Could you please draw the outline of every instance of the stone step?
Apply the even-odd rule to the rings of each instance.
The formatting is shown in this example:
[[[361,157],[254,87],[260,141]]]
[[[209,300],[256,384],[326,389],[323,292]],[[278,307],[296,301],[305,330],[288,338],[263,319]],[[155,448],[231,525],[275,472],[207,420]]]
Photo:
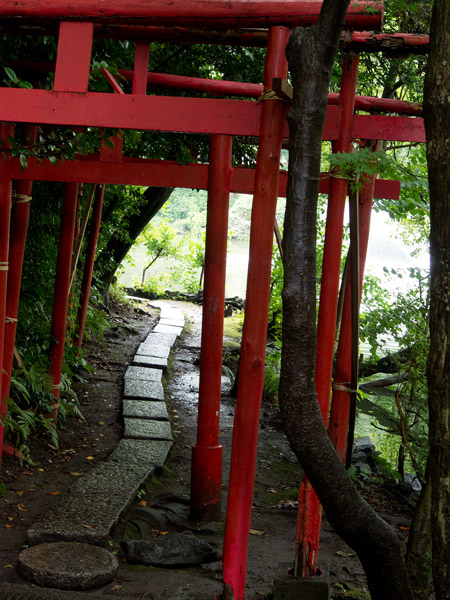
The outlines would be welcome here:
[[[70,488],[69,493],[62,497],[52,506],[52,510],[43,516],[41,520],[33,524],[28,531],[28,539],[32,545],[46,542],[67,541],[72,541],[95,544],[102,546],[106,545],[112,531],[122,515],[129,507],[140,489],[154,472],[155,466],[133,464],[125,465],[120,462],[110,461],[96,465],[88,474],[82,477]]]

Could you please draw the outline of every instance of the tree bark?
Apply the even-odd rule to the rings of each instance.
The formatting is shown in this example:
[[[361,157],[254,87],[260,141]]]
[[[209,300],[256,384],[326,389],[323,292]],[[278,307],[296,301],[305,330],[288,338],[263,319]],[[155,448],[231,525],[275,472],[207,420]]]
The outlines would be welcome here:
[[[94,268],[97,283],[105,293],[112,282],[116,271],[137,238],[145,227],[162,207],[169,198],[173,190],[172,188],[148,187],[142,196],[146,199],[146,202],[137,213],[130,217],[126,231],[122,230],[113,235],[97,258],[95,264]]]
[[[317,400],[315,386],[316,327],[316,216],[322,132],[326,109],[329,79],[349,0],[324,0],[318,24],[308,29],[297,28],[292,33],[287,52],[294,88],[293,104],[288,116],[290,131],[290,152],[288,190],[284,232],[285,277],[283,295],[284,317],[282,359],[279,401],[288,439],[321,501],[329,520],[339,535],[357,552],[367,576],[372,600],[411,600],[412,596],[398,538],[393,529],[374,512],[358,493],[328,438]]]
[[[431,577],[429,563],[432,546],[430,533],[432,520],[431,515],[431,495],[430,474],[431,462],[428,458],[425,476],[425,480],[418,500],[410,530],[406,554],[406,561],[411,584],[414,591],[414,596],[416,600],[428,600],[431,593]]]
[[[431,463],[432,515],[432,566],[436,600],[450,600],[450,364],[450,166],[448,161],[450,145],[450,3],[446,0],[434,0],[430,38],[430,51],[425,81],[424,112],[427,142],[427,154],[430,195],[430,244],[431,266],[430,301],[430,348],[427,368],[429,408],[429,432]]]

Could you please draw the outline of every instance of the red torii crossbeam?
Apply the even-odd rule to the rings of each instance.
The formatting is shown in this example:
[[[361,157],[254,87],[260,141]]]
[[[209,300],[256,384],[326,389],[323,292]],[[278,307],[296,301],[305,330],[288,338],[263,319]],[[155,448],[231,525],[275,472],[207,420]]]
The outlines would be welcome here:
[[[244,27],[258,28],[276,25],[289,27],[308,26],[316,22],[322,5],[321,0],[285,0],[281,2],[277,0],[215,0],[103,0],[97,3],[90,0],[79,0],[72,2],[61,0],[4,0],[0,9],[0,17],[6,20],[20,19],[21,22],[43,20],[73,20],[106,23],[189,26],[200,28],[225,28],[234,29]],[[351,1],[346,17],[345,28],[363,31],[379,30],[382,23],[383,1]]]

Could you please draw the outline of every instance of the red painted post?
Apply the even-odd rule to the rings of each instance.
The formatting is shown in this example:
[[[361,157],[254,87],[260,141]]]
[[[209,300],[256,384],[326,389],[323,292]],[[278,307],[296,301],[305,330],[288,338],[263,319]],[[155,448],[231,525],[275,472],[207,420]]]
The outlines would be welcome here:
[[[149,52],[150,46],[149,42],[141,42],[137,41],[135,45],[135,51],[134,68],[132,78],[132,93],[144,95],[146,94],[148,72],[149,56]]]
[[[345,463],[349,425],[350,393],[341,388],[349,387],[351,368],[351,336],[352,332],[351,313],[351,268],[347,276],[342,317],[334,376],[334,385],[329,424],[329,436],[341,460]],[[371,212],[374,194],[375,176],[372,176],[369,183],[365,185],[360,194],[360,211],[359,220],[360,242],[360,271],[359,278],[361,294],[369,235]]]
[[[224,600],[244,600],[248,539],[251,516],[260,410],[264,376],[273,235],[278,187],[279,165],[283,128],[285,117],[285,105],[279,100],[263,100],[263,107],[256,169],[250,240],[250,256],[247,282],[246,311],[242,340],[239,385],[234,424],[226,521],[223,556]],[[264,87],[269,90],[272,86],[272,80],[276,77],[287,78],[287,66],[285,50],[290,30],[283,27],[272,27],[269,32],[269,38],[264,77]]]
[[[200,361],[200,379],[198,413],[197,443],[192,448],[191,483],[191,519],[198,521],[219,521],[221,514],[222,448],[219,442],[219,432],[222,362],[224,309],[229,197],[231,180],[231,160],[232,140],[231,136],[211,136],[209,173],[208,180],[208,204],[205,251],[205,275],[203,297],[202,339]]]
[[[81,348],[83,341],[85,324],[91,285],[93,269],[95,257],[95,253],[101,222],[102,211],[105,188],[103,184],[97,186],[94,204],[92,214],[86,252],[80,296],[80,303],[77,316],[77,332],[78,336],[75,343],[77,347]]]
[[[8,266],[10,214],[11,202],[11,159],[7,154],[5,158],[0,155],[0,365],[3,365],[4,351],[5,318],[6,312],[6,302]],[[3,394],[1,377],[0,380],[0,449],[3,449],[3,437],[4,429],[2,421],[6,415],[7,409],[7,399]],[[8,123],[1,122],[0,125],[0,143],[3,148],[8,145],[8,137],[13,135],[13,127]],[[0,450],[0,468],[2,453]]]
[[[53,384],[53,393],[55,400],[52,416],[56,423],[58,414],[58,403],[64,354],[65,338],[67,323],[67,314],[69,294],[71,267],[78,192],[78,183],[66,183],[65,187],[61,221],[61,225],[55,282],[51,331],[50,366],[50,374]]]
[[[32,185],[32,181],[26,180],[16,181],[13,197],[13,203],[10,232],[9,249],[9,269],[7,279],[6,312],[5,317],[4,349],[1,386],[3,402],[6,407],[9,395],[16,331],[24,252],[29,220]],[[24,129],[24,144],[34,143],[37,133],[37,126],[30,125]]]
[[[345,204],[347,192],[347,181],[338,177],[331,177],[324,246],[318,321],[316,361],[316,390],[325,425],[328,421],[328,411],[330,395],[335,338],[339,285]],[[353,117],[359,58],[355,56],[346,59],[343,65],[343,70],[341,86],[341,123],[340,136],[333,149],[336,152],[345,153],[351,151]]]
[[[332,177],[330,183],[322,272],[317,335],[316,368],[316,388],[318,401],[325,424],[328,424],[328,414],[335,340],[343,227],[347,182],[343,179]],[[305,576],[315,574],[317,566],[321,520],[320,508],[314,491],[310,489],[310,484],[305,476],[300,491],[296,550],[297,548],[296,565],[304,570],[299,574]],[[341,122],[339,139],[333,146],[334,152],[349,152],[351,148],[353,118],[359,58],[351,55],[344,61],[341,85]],[[304,514],[309,518],[300,525]],[[307,502],[307,506],[302,506],[302,501]]]

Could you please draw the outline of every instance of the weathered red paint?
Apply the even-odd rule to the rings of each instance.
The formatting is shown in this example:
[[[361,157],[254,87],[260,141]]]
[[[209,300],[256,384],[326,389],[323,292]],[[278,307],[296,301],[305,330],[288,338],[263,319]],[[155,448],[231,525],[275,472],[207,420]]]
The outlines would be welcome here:
[[[329,436],[340,458],[345,463],[349,424],[350,393],[342,390],[341,386],[348,387],[351,379],[351,336],[352,332],[351,313],[351,269],[348,274],[345,289],[344,302],[335,368],[334,379],[336,386],[333,390],[329,424]],[[360,195],[360,217],[359,221],[360,241],[360,266],[359,281],[361,294],[369,235],[371,214],[374,192],[375,176],[372,176],[370,182],[365,186]]]
[[[10,169],[10,159],[7,154],[6,157],[0,156],[0,365],[3,365],[4,353],[5,318],[6,314],[6,299],[8,268],[9,238],[11,198],[11,193],[12,183]],[[0,450],[3,446],[3,439],[4,429],[2,422],[7,412],[7,398],[4,396],[2,386],[2,378],[0,378]],[[9,136],[13,135],[13,127],[8,123],[0,123],[0,142],[3,146],[8,144],[7,140]],[[1,464],[2,451],[0,452],[0,468]]]
[[[91,0],[78,0],[72,3],[62,0],[21,0],[20,3],[14,0],[5,0],[0,7],[0,17],[7,19],[21,18],[20,21],[46,19],[54,19],[92,21],[107,23],[162,25],[170,25],[219,28],[266,27],[273,25],[280,25],[291,27],[312,25],[317,21],[322,5],[322,1],[300,0],[235,0],[231,3],[227,0],[104,0],[100,3],[96,3]],[[355,0],[350,3],[345,22],[345,29],[365,30],[370,31],[379,30],[382,24],[383,2],[368,1],[363,3]]]
[[[251,83],[190,77],[161,73],[147,72],[148,57],[144,51],[139,77],[146,80],[151,87],[156,87],[206,93],[220,95],[237,96],[256,99],[260,97],[263,91],[263,85]],[[422,104],[393,99],[364,96],[355,96],[355,110],[361,110],[369,112],[375,108],[379,109],[385,112],[395,113],[399,115],[421,116],[423,112]],[[12,66],[29,75],[33,73],[49,73],[55,68],[53,63],[29,63],[22,61],[14,61]],[[134,81],[136,75],[136,58],[135,60],[135,70],[118,69],[119,74],[128,81]],[[328,93],[328,105],[338,105],[340,100],[340,93]],[[140,46],[147,48],[147,44],[139,41],[136,45],[136,49]],[[147,82],[141,82],[142,90]],[[145,67],[145,75],[143,71]]]
[[[97,127],[195,133],[254,136],[259,136],[259,126],[262,109],[261,105],[247,100],[237,100],[159,96],[150,96],[126,94],[96,93],[77,94],[73,93],[62,93],[39,89],[0,88],[0,117],[15,122],[28,122],[42,124],[57,124],[83,127],[88,126]],[[327,111],[327,116],[324,128],[324,139],[332,140],[337,139],[339,130],[338,107],[330,106]],[[283,132],[283,137],[288,138],[288,128],[286,123]]]
[[[224,311],[226,263],[228,231],[228,215],[231,174],[231,160],[232,138],[225,136],[211,136],[210,159],[208,182],[208,203],[205,250],[205,275],[203,297],[202,338],[201,342],[197,442],[192,451],[191,482],[191,519],[196,520],[219,520],[221,511],[222,447],[219,443],[219,433]]]
[[[26,459],[25,458],[24,456],[20,451],[13,447],[8,444],[3,443],[2,453],[4,457],[5,456],[13,458],[16,460],[22,461]],[[1,455],[0,457],[0,468],[1,466]]]
[[[321,526],[322,509],[319,500],[306,476],[304,477],[298,498],[298,505],[296,535],[296,548],[297,546],[296,558],[294,567],[295,571],[295,575],[306,577],[317,575],[319,544],[319,537],[318,532],[320,532]],[[304,542],[305,540],[309,541],[305,547]]]
[[[208,165],[196,163],[181,165],[173,161],[161,161],[150,159],[122,158],[121,153],[117,152],[118,159],[113,159],[112,154],[104,155],[100,161],[97,156],[81,157],[76,161],[66,161],[57,168],[47,160],[38,161],[34,159],[28,159],[28,168],[22,172],[19,159],[12,159],[12,174],[14,179],[30,178],[34,180],[94,183],[100,181],[110,184],[127,185],[148,185],[158,187],[173,187],[193,189],[207,189],[208,177]],[[231,192],[252,194],[254,187],[254,169],[232,167]],[[375,180],[375,198],[399,199],[400,185],[399,181],[383,180]],[[319,192],[327,195],[329,191],[330,178],[328,173],[320,173]],[[278,197],[286,197],[287,171],[280,171]],[[109,150],[106,145],[105,153]]]
[[[135,51],[134,68],[132,76],[132,93],[135,94],[145,95],[146,93],[148,72],[149,59],[150,43],[146,42],[137,41],[135,45]]]
[[[426,141],[425,130],[423,124],[423,119],[403,117],[382,116],[374,115],[354,115],[352,134],[353,139],[396,140],[425,143]]]
[[[90,64],[93,35],[93,23],[79,23],[61,22],[60,26],[54,84],[54,91],[63,92],[78,92],[83,93],[87,92],[90,72]]]
[[[347,181],[338,177],[332,177],[330,185],[323,259],[318,321],[316,361],[316,389],[319,403],[325,424],[327,425],[334,347],[338,296],[345,202],[347,191]],[[358,69],[358,57],[350,57],[344,62],[341,86],[341,108],[342,106],[340,137],[332,150],[336,152],[349,152],[351,148],[353,115]]]
[[[59,397],[64,353],[70,280],[73,245],[78,193],[78,184],[72,183],[66,183],[64,193],[59,244],[55,282],[51,331],[50,364],[50,374],[53,386],[53,393],[55,400],[55,406],[52,412],[53,419],[57,421],[58,409],[57,401]]]
[[[325,424],[327,424],[335,339],[335,334],[339,284],[343,223],[347,185],[347,181],[333,176],[330,184],[323,259],[317,335],[316,364],[316,389],[318,401]],[[300,514],[310,515],[311,522],[299,528],[298,535],[305,533],[306,537],[297,539],[297,564],[308,565],[301,574],[307,576],[316,569],[319,544],[321,519],[319,509],[319,504],[314,491],[309,492],[309,483],[305,479],[300,490],[300,497],[304,497],[306,502],[312,502],[312,506],[299,509]],[[351,55],[344,61],[341,85],[341,118],[340,137],[333,147],[333,151],[342,152],[350,152],[352,137],[352,127],[359,58]],[[313,554],[310,549],[316,550]]]
[[[120,85],[114,77],[106,68],[102,67],[101,70],[102,73],[116,94],[126,94],[123,90]]]
[[[76,346],[81,347],[82,345],[90,291],[91,285],[95,254],[101,222],[102,209],[105,189],[105,185],[98,185],[95,194],[95,199],[90,223],[90,227],[84,262],[83,275],[80,294],[79,307],[77,315],[77,333]]]
[[[248,100],[238,100],[119,94],[96,93],[76,94],[37,89],[0,88],[0,118],[14,122],[22,122],[130,129],[231,135],[258,136],[262,106]],[[419,118],[355,115],[352,134],[354,139],[386,139],[398,141],[425,142],[423,119]],[[323,133],[323,140],[337,140],[339,136],[339,110],[337,106],[329,105]],[[288,128],[286,123],[282,136],[288,139]]]
[[[248,270],[245,318],[242,337],[239,384],[234,423],[227,509],[223,556],[223,573],[228,599],[233,595],[236,600],[242,600],[244,596],[248,540],[254,483],[257,441],[264,372],[274,222],[278,188],[279,162],[285,111],[282,103],[278,100],[264,100],[255,177],[255,187],[251,222],[249,266]],[[269,42],[265,66],[264,85],[269,88],[274,77],[285,78],[287,73],[285,49],[289,33],[288,28],[274,27],[269,31]]]
[[[13,357],[16,333],[20,291],[25,245],[28,227],[32,186],[32,181],[23,180],[16,182],[13,197],[13,204],[11,218],[9,246],[9,268],[7,278],[7,286],[5,318],[4,349],[1,382],[2,396],[5,404],[9,397],[10,385],[13,361]],[[24,129],[24,144],[34,143],[37,133],[37,126],[29,126]]]

